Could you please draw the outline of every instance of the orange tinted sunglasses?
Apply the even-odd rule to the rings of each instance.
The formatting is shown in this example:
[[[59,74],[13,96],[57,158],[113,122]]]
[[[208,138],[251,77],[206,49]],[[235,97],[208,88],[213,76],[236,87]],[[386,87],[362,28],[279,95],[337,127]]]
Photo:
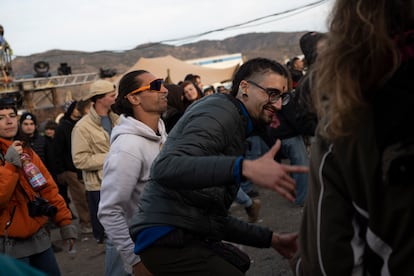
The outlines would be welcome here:
[[[160,92],[161,90],[162,85],[164,82],[164,80],[162,79],[156,79],[152,81],[151,81],[149,85],[146,85],[136,89],[127,94],[128,95],[126,96],[131,95],[141,92],[149,90],[152,91],[156,91]]]

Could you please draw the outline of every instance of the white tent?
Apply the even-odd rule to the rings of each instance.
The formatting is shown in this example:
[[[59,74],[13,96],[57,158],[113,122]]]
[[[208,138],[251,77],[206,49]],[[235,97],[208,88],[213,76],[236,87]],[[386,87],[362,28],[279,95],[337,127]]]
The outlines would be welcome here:
[[[174,83],[184,80],[185,76],[190,73],[200,76],[203,84],[208,85],[219,82],[227,81],[232,79],[234,73],[237,69],[239,65],[237,65],[223,69],[216,69],[199,66],[191,64],[168,55],[168,56],[153,58],[141,58],[127,71],[140,70],[146,70],[158,77],[166,79],[169,73],[169,79]]]

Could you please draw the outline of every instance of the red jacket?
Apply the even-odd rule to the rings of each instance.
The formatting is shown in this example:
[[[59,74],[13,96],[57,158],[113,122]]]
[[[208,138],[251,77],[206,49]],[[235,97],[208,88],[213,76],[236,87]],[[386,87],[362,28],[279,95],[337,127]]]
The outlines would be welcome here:
[[[0,236],[4,236],[6,228],[8,236],[14,238],[28,238],[34,234],[48,222],[48,216],[41,216],[33,218],[29,216],[28,207],[28,202],[33,200],[36,195],[48,200],[51,205],[55,206],[58,210],[56,215],[53,219],[54,223],[60,227],[71,224],[72,217],[69,209],[68,209],[64,200],[58,193],[58,188],[52,177],[42,162],[40,158],[33,150],[25,148],[24,151],[30,155],[34,164],[39,167],[47,182],[47,186],[39,192],[34,192],[27,180],[25,179],[23,170],[5,161],[0,161]],[[12,143],[11,141],[0,138],[0,149],[3,157]],[[8,228],[5,225],[10,224]]]

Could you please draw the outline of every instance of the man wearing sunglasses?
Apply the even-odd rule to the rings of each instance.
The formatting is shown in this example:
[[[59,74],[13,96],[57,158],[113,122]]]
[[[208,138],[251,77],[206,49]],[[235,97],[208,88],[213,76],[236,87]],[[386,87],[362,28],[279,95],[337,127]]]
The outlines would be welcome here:
[[[243,221],[229,215],[228,211],[237,193],[241,181],[247,179],[264,188],[272,189],[290,201],[294,200],[295,183],[288,173],[297,172],[307,173],[307,168],[280,164],[273,159],[280,146],[280,140],[264,155],[254,160],[244,160],[246,138],[253,134],[255,130],[271,122],[274,115],[282,106],[287,85],[288,71],[277,62],[257,57],[247,62],[240,67],[233,81],[232,95],[216,94],[201,99],[189,107],[169,134],[168,138],[151,168],[150,182],[146,186],[141,198],[139,207],[130,224],[130,234],[135,243],[134,253],[139,254],[144,265],[155,275],[244,275],[250,264],[249,257],[224,241],[262,248],[272,247],[285,257],[290,258],[296,251],[296,234],[279,234],[265,227]]]
[[[108,239],[106,243],[105,270],[105,275],[130,275],[133,270],[135,275],[144,276],[148,273],[140,261],[139,257],[133,253],[134,244],[130,237],[128,230],[129,222],[140,201],[140,196],[145,186],[149,182],[150,167],[167,137],[164,123],[160,118],[162,113],[166,111],[168,91],[164,85],[162,79],[158,79],[152,74],[143,70],[135,70],[124,75],[119,82],[119,92],[113,108],[117,114],[120,114],[120,122],[114,129],[111,136],[111,146],[104,165],[104,175],[101,190],[101,197],[98,214],[100,221],[104,227]]]

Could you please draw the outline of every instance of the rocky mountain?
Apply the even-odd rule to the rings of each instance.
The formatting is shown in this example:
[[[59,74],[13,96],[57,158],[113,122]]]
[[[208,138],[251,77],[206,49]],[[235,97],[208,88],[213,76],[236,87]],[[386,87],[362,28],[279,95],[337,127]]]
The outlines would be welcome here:
[[[108,51],[89,52],[71,51],[53,50],[28,56],[19,56],[14,59],[13,64],[13,69],[15,76],[29,76],[34,74],[34,70],[33,66],[35,62],[42,61],[48,62],[50,67],[49,72],[53,75],[57,75],[57,69],[61,63],[67,63],[71,68],[73,74],[77,73],[98,72],[100,68],[109,69],[107,68],[116,69],[118,73],[122,73],[129,69],[140,57],[144,57],[149,58],[170,55],[183,60],[227,54],[241,53],[246,60],[255,57],[265,57],[275,59],[282,62],[288,58],[302,54],[299,45],[299,39],[305,32],[294,32],[290,33],[274,32],[269,33],[252,33],[240,35],[222,40],[205,40],[194,43],[178,46],[174,46],[163,44],[146,44],[140,45],[130,50],[120,52]]]

